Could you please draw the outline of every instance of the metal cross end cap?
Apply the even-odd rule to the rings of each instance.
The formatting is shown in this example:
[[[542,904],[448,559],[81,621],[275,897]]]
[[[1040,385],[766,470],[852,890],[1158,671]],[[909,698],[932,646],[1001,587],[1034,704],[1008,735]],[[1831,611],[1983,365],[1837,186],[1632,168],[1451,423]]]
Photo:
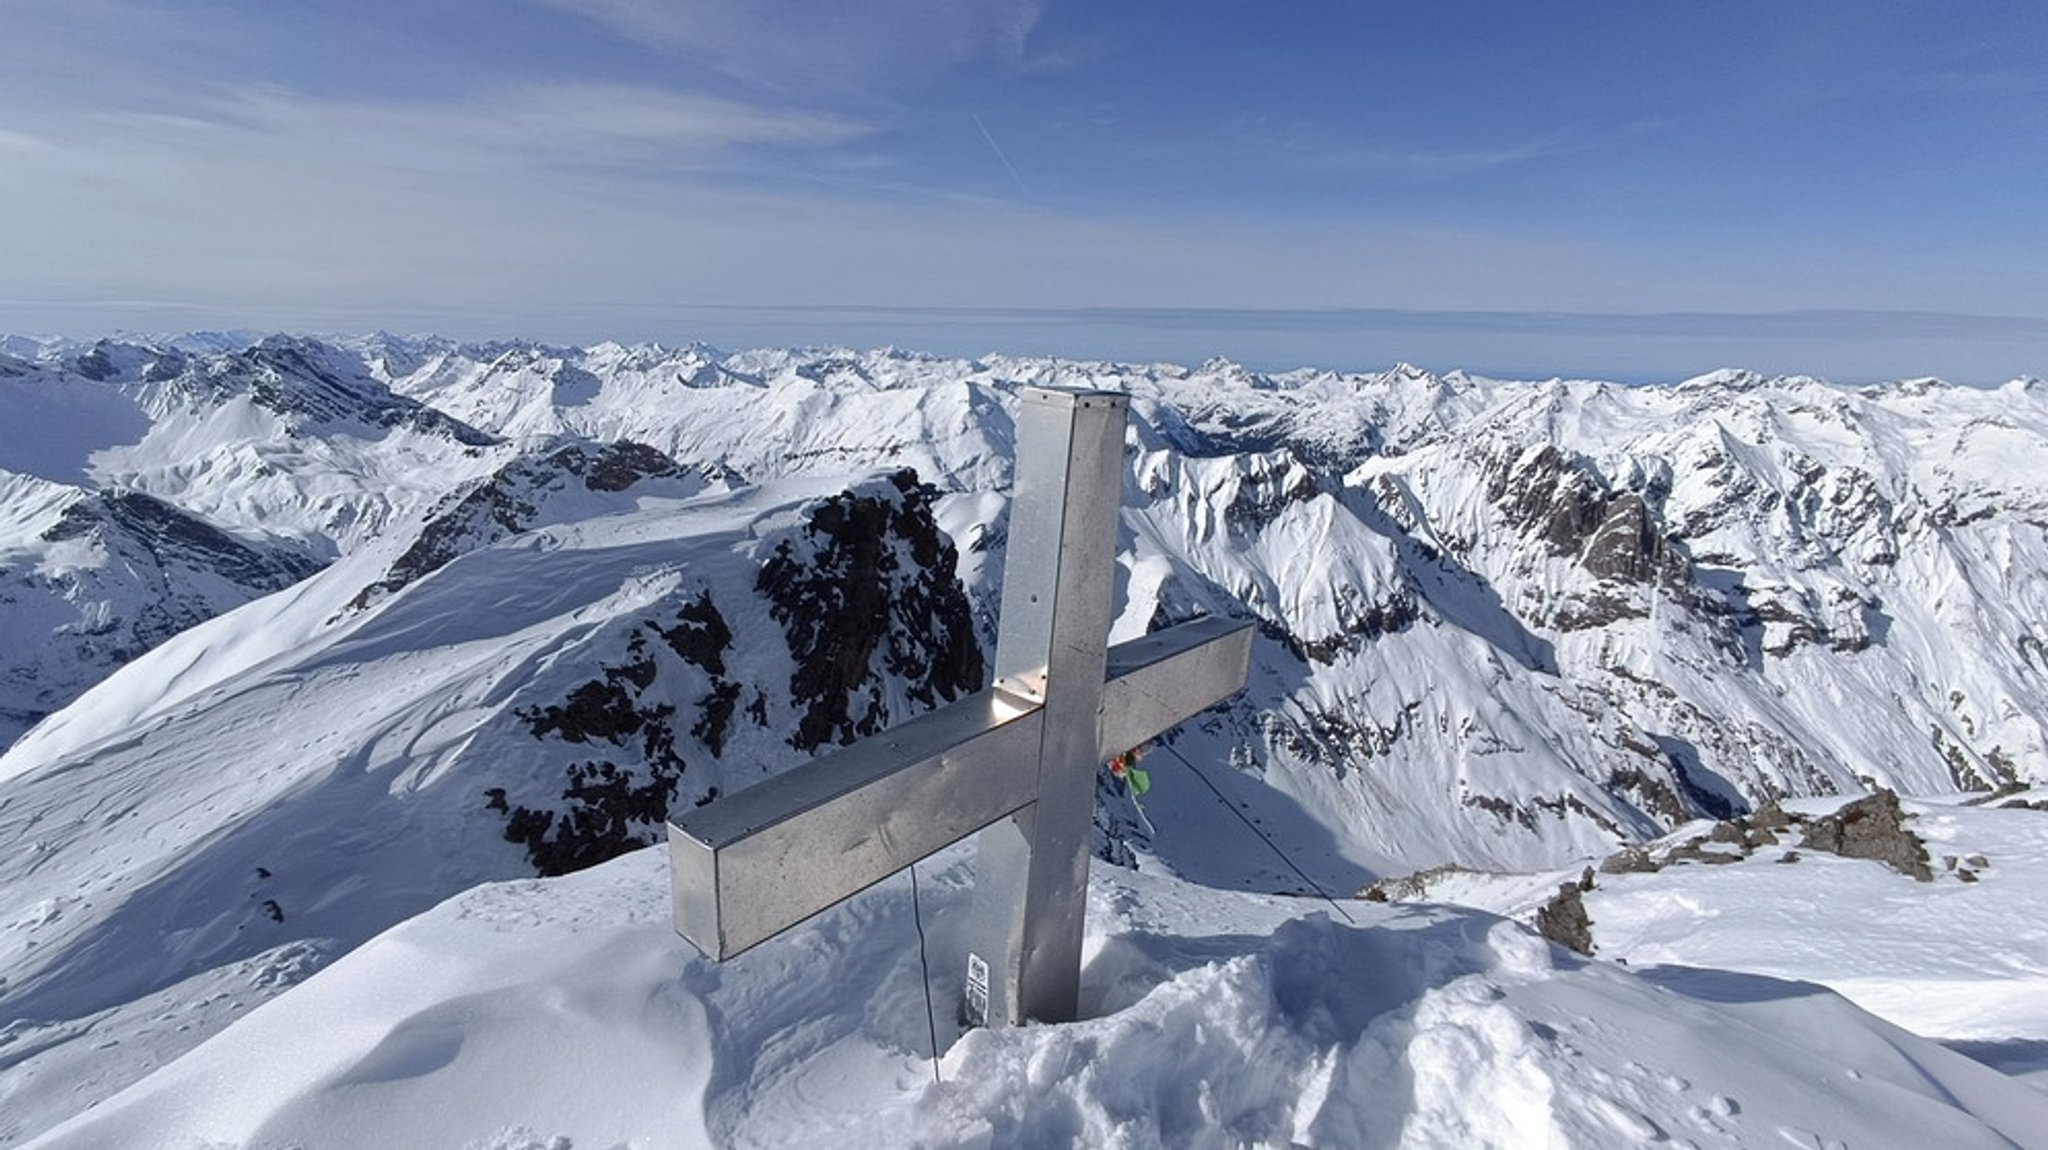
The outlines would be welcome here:
[[[1021,401],[1066,409],[1083,408],[1102,408],[1127,409],[1130,397],[1126,392],[1103,389],[1091,389],[1027,385],[1019,388],[1018,394]]]

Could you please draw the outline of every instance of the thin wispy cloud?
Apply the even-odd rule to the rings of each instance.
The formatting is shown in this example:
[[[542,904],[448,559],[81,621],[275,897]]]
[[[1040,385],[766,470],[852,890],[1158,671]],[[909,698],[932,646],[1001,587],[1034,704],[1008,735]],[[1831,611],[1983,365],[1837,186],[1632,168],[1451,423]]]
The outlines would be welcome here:
[[[1465,148],[1406,148],[1358,142],[1341,138],[1319,138],[1305,132],[1290,148],[1287,161],[1292,165],[1425,180],[1460,179],[1531,164],[1577,159],[1621,147],[1671,131],[1677,126],[1669,119],[1645,119],[1605,128],[1563,127],[1489,147]]]
[[[277,178],[299,167],[341,163],[369,171],[498,172],[634,163],[713,175],[756,148],[784,152],[833,147],[866,136],[871,126],[846,116],[780,109],[647,87],[590,84],[514,87],[453,101],[327,100],[276,86],[218,87],[179,114],[128,110],[94,112],[66,121],[51,117],[45,135],[67,141],[66,149],[108,171],[128,166],[155,168],[217,161],[227,151],[275,165]],[[26,151],[45,137],[15,132]]]
[[[1022,69],[1058,67],[1068,62],[1062,53],[1034,56],[1026,49],[1042,5],[1034,0],[989,0],[974,4],[949,0],[875,0],[854,5],[825,0],[535,0],[597,22],[642,45],[706,66],[758,90],[844,99],[884,99],[930,81],[965,64],[978,61]]]
[[[2028,72],[2006,68],[1997,68],[1976,70],[1956,68],[1925,71],[1895,81],[1901,89],[1909,92],[1950,96],[2039,96],[2048,92],[2048,75],[2038,71]]]
[[[0,153],[9,152],[21,153],[44,152],[54,150],[54,145],[48,140],[40,136],[24,132],[0,128]]]

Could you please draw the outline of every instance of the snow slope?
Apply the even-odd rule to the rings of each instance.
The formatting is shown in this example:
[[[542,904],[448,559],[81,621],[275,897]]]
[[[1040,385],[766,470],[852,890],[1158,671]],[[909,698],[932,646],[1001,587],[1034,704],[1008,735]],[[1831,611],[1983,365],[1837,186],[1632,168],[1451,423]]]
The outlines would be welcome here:
[[[1840,813],[1843,798],[1789,800],[1783,808],[1799,821],[1766,834],[1734,823],[1697,822],[1588,868],[1520,874],[1449,869],[1422,873],[1378,887],[1397,901],[1451,902],[1534,923],[1563,886],[1583,889],[1587,943],[1593,956],[1637,968],[1666,965],[1725,970],[1823,985],[1880,1016],[2048,1090],[2048,907],[2048,792],[2034,790],[1987,797],[1950,795],[1901,802],[1904,851],[1924,853],[1924,880],[1868,857],[1842,857],[1809,844],[1811,820]]]
[[[1637,966],[1657,963],[1719,968],[1824,984],[1866,1009],[2048,1088],[2048,812],[1995,805],[1969,806],[1950,800],[1906,802],[1914,832],[1926,841],[1936,880],[1925,888],[1874,863],[1805,852],[1794,865],[1779,864],[1785,849],[1765,851],[1738,865],[1696,866],[1606,878],[1585,898],[1598,954]]]
[[[44,345],[35,359],[0,356],[0,631],[11,639],[0,651],[0,748],[115,669],[179,631],[303,579],[338,554],[380,533],[404,530],[410,515],[502,460],[488,437],[389,392],[333,348],[279,337],[246,347],[203,353],[180,350],[176,342]]]
[[[1216,893],[1161,876],[1099,870],[1092,889],[1084,1022],[970,1034],[949,1047],[932,1082],[908,886],[897,879],[722,967],[689,953],[669,930],[663,851],[650,849],[570,877],[479,886],[383,934],[121,1094],[27,1144],[34,1147],[233,1146],[667,1147],[718,1146],[1647,1146],[2039,1146],[2048,1131],[2048,1095],[1872,1017],[1813,984],[1676,966],[1639,974],[1569,958],[1515,924],[1474,911],[1349,904],[1340,923],[1318,902]],[[964,926],[962,853],[926,865],[928,930],[940,948]],[[959,986],[941,973],[941,1002]]]
[[[657,838],[666,809],[745,785],[802,759],[817,746],[790,736],[816,720],[834,742],[980,686],[982,672],[964,595],[901,557],[940,549],[920,493],[889,481],[859,486],[793,480],[728,492],[664,466],[624,470],[615,453],[565,448],[475,489],[517,503],[524,531],[507,536],[470,496],[453,499],[421,537],[455,539],[482,525],[487,543],[393,583],[413,549],[373,541],[297,586],[195,627],[135,660],[0,756],[0,836],[22,848],[0,856],[0,1018],[0,1097],[36,1069],[19,1059],[66,1058],[96,1018],[270,953],[335,954],[477,882],[590,863]],[[834,626],[828,648],[800,650],[794,636],[817,623],[816,608],[784,591],[862,557],[812,530],[820,507],[853,517],[895,510],[880,526],[879,632]],[[851,674],[815,698],[791,689],[799,669],[818,661]],[[921,683],[882,671],[917,659],[932,671]],[[976,657],[956,667],[942,657],[949,647]],[[195,1043],[217,1015],[182,1033]]]

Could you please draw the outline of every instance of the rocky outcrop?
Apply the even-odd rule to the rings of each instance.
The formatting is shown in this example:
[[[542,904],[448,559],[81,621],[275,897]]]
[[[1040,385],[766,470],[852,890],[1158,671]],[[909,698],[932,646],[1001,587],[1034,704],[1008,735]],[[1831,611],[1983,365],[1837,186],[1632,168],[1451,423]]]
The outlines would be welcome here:
[[[1567,558],[1593,579],[1589,584],[1552,596],[1533,588],[1528,607],[1535,622],[1567,632],[1590,630],[1646,614],[1639,588],[1683,586],[1687,578],[1688,560],[1672,544],[1655,507],[1642,491],[1612,489],[1591,462],[1544,443],[1511,456],[1482,455],[1486,497],[1513,530],[1554,557]]]
[[[1704,832],[1652,846],[1629,846],[1601,861],[1598,870],[1604,874],[1646,873],[1681,864],[1725,865],[1743,861],[1762,848],[1782,846],[1797,832],[1797,850],[1781,850],[1777,862],[1798,862],[1800,850],[1822,851],[1846,858],[1878,861],[1920,882],[1934,879],[1925,842],[1906,826],[1906,816],[1894,791],[1881,787],[1869,795],[1850,801],[1826,816],[1809,816],[1785,811],[1775,802],[1767,802],[1749,814],[1715,822]]]
[[[725,756],[739,726],[791,722],[781,746],[810,753],[878,731],[892,722],[979,688],[985,671],[968,601],[955,573],[957,553],[931,516],[935,491],[904,472],[809,505],[804,523],[767,549],[751,591],[768,600],[770,615],[783,627],[795,671],[785,684],[750,680],[728,614],[708,588],[681,593],[643,614],[614,624],[626,628],[620,655],[554,701],[521,707],[516,714],[533,738],[559,750],[561,789],[514,797],[507,786],[485,791],[486,807],[505,817],[504,837],[523,846],[538,873],[557,874],[586,867],[658,840],[671,807],[685,791],[692,763],[713,763]],[[801,757],[787,750],[747,764],[744,779]],[[717,785],[700,780],[687,788],[706,802],[717,795]]]
[[[1341,586],[1335,596],[1339,627],[1335,632],[1313,638],[1303,638],[1275,626],[1261,627],[1285,644],[1299,657],[1310,662],[1332,665],[1342,653],[1352,652],[1385,635],[1401,631],[1416,623],[1421,617],[1420,607],[1412,591],[1400,590],[1376,600],[1369,598],[1352,586]]]
[[[557,799],[509,804],[504,787],[486,790],[487,808],[506,815],[505,839],[522,845],[538,874],[557,875],[594,865],[657,840],[687,766],[678,729],[678,708],[657,685],[664,668],[649,637],[661,634],[661,621],[645,620],[631,631],[621,663],[599,667],[599,675],[574,687],[560,703],[523,707],[514,713],[536,739],[570,746],[562,788]]]
[[[1632,584],[1673,584],[1684,579],[1686,560],[1670,546],[1664,524],[1643,493],[1631,490],[1614,491],[1590,461],[1568,454],[1554,445],[1544,444],[1521,451],[1514,459],[1492,458],[1485,460],[1487,497],[1525,537],[1544,543],[1553,555],[1573,557],[1581,568],[1597,578]]]
[[[1895,791],[1881,789],[1846,805],[1833,814],[1808,822],[1801,844],[1805,848],[1827,851],[1847,858],[1872,859],[1925,883],[1934,878],[1924,842],[1904,826],[1906,818]]]
[[[832,742],[847,743],[880,730],[890,718],[886,704],[887,682],[897,680],[911,701],[925,708],[980,688],[986,673],[975,632],[971,604],[956,576],[958,552],[931,516],[936,491],[907,470],[812,505],[800,533],[779,543],[762,567],[756,589],[770,600],[772,616],[783,626],[796,667],[787,688],[800,713],[790,743],[809,752]]]
[[[1583,893],[1594,889],[1594,871],[1588,867],[1578,881],[1560,884],[1557,894],[1538,908],[1534,920],[1535,929],[1545,939],[1583,956],[1591,956],[1595,947],[1592,932],[1593,923],[1584,904]]]
[[[1286,452],[1248,457],[1239,472],[1230,498],[1224,508],[1225,521],[1238,531],[1253,532],[1275,522],[1290,504],[1306,503],[1320,493],[1321,487],[1313,473]]]

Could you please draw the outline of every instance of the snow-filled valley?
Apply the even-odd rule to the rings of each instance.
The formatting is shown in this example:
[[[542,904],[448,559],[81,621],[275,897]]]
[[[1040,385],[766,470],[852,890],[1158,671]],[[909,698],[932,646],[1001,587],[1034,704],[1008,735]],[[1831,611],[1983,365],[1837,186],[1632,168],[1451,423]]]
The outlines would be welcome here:
[[[491,345],[383,337],[8,343],[0,372],[0,832],[0,1145],[137,1146],[1203,1145],[2048,1145],[2048,791],[2048,396],[2034,380],[1978,391],[1923,380],[1862,389],[1725,372],[1668,387],[1503,382],[1403,368],[1367,375],[844,352]],[[1024,383],[1109,388],[1131,394],[1113,640],[1207,612],[1258,624],[1250,688],[1170,737],[1141,818],[1113,785],[1101,789],[1081,1022],[961,1035],[951,1015],[972,852],[955,848],[920,866],[943,1080],[935,1084],[910,887],[900,876],[723,967],[700,959],[668,928],[661,819],[983,685],[1005,559],[1015,391]],[[1928,850],[1926,882],[1825,839],[1832,811],[1878,787],[1906,795],[1904,829]],[[1546,943],[1565,902],[1584,910],[1586,956]]]

